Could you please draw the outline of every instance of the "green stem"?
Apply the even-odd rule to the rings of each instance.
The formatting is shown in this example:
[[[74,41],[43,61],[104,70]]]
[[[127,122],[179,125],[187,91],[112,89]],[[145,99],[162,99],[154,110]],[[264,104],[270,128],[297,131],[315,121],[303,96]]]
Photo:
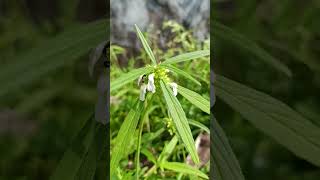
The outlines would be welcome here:
[[[140,125],[139,129],[138,144],[136,156],[136,179],[138,180],[139,178],[140,162],[140,155],[141,139],[142,133],[144,121],[144,118],[143,118]]]
[[[157,170],[156,164],[155,166],[154,164],[144,176],[146,179],[148,177]]]
[[[148,101],[147,106],[144,111],[143,114],[140,124],[139,129],[138,142],[136,156],[136,179],[139,180],[140,161],[141,142],[141,140],[143,128],[144,123],[145,119],[147,119],[148,114],[148,110],[150,107],[153,97],[152,94]]]

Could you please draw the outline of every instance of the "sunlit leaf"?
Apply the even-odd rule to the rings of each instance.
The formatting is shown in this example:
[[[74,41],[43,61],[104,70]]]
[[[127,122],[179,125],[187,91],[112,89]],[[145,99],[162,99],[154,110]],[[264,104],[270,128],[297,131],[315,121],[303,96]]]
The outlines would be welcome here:
[[[177,132],[181,138],[187,150],[190,154],[192,158],[192,159],[196,164],[199,163],[199,158],[197,154],[194,141],[189,124],[184,111],[181,106],[181,105],[178,100],[173,94],[172,90],[162,81],[160,81],[161,88],[169,111],[171,116],[172,116],[173,122],[177,131]]]
[[[134,135],[135,130],[137,127],[139,121],[140,115],[143,109],[143,105],[142,101],[138,100],[128,114],[121,126],[117,136],[116,138],[116,142],[117,142],[113,148],[112,155],[111,154],[110,170],[111,174],[115,173],[115,171],[120,161],[123,157],[123,156],[128,149],[128,143],[129,145],[131,139]]]
[[[169,65],[165,65],[166,68],[178,74],[179,75],[180,75],[186,78],[200,86],[201,86],[201,83],[194,78],[188,73],[176,67]]]
[[[191,166],[184,163],[174,162],[164,162],[160,165],[165,169],[172,170],[172,171],[179,172],[184,174],[195,175],[201,177],[205,179],[209,179],[208,176],[201,171]]]
[[[193,126],[195,126],[205,131],[209,134],[210,134],[210,129],[208,128],[203,124],[197,121],[193,120],[189,120],[189,124]]]
[[[168,144],[167,143],[159,156],[158,161],[159,162],[161,162],[166,161],[173,151],[176,146],[178,142],[178,137],[176,136],[174,136],[170,141]]]
[[[135,25],[136,30],[139,38],[146,52],[150,58],[153,64],[155,65],[157,64],[156,61],[155,57],[149,45],[148,44],[147,40],[144,37],[144,36],[137,25]]]
[[[172,64],[186,61],[195,59],[207,56],[211,55],[210,54],[210,50],[198,50],[200,51],[196,51],[183,54],[172,57],[167,59],[163,62],[160,64],[165,65]]]
[[[203,97],[197,93],[181,86],[178,86],[178,93],[180,94],[190,102],[194,105],[199,108],[203,111],[209,114],[210,114],[210,102]]]
[[[287,148],[298,156],[320,167],[320,128],[315,125],[285,104],[275,99],[268,95],[250,88],[221,76],[217,76],[215,86],[217,96],[231,106],[234,110],[238,111],[241,115],[252,123],[256,127],[263,132],[272,137],[279,143]]]

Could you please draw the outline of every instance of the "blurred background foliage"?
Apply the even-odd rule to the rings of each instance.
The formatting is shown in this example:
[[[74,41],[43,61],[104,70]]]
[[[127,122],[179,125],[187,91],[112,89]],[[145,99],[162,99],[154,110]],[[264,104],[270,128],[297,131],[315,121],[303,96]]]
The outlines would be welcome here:
[[[305,1],[291,0],[278,1],[274,0],[248,0],[244,1],[222,0],[213,0],[211,6],[211,25],[215,21],[226,25],[242,35],[247,39],[256,43],[279,61],[288,66],[292,73],[291,77],[278,71],[273,67],[262,62],[258,58],[241,46],[234,44],[212,35],[213,53],[213,64],[215,72],[253,88],[266,93],[284,102],[319,127],[320,123],[320,115],[319,111],[320,101],[319,92],[320,84],[320,48],[319,44],[320,38],[320,21],[317,20],[320,14],[320,3],[316,0]],[[218,98],[214,108],[214,113],[227,135],[234,151],[238,159],[244,175],[248,179],[254,179],[265,180],[269,179],[308,180],[315,180],[320,178],[319,168],[299,158],[269,137],[259,131],[222,101]],[[212,28],[211,33],[216,30]]]
[[[103,0],[71,0],[67,1],[59,0],[45,0],[41,1],[33,0],[1,0],[0,5],[0,72],[1,76],[0,95],[0,176],[0,180],[31,179],[48,179],[56,168],[64,152],[70,145],[71,141],[87,119],[92,115],[97,96],[96,81],[88,76],[88,53],[90,48],[94,48],[97,44],[107,38],[107,31],[101,32],[98,39],[90,40],[87,46],[76,45],[72,48],[76,51],[81,49],[82,52],[72,52],[77,55],[46,57],[44,63],[50,65],[49,69],[40,63],[36,64],[36,59],[47,52],[52,54],[55,50],[64,45],[64,39],[58,39],[59,35],[65,31],[77,32],[77,29],[94,34],[96,30],[84,31],[87,23],[104,18],[108,15],[109,3]],[[33,48],[38,48],[30,58],[25,57]],[[72,37],[75,42],[81,37]],[[101,163],[100,171],[105,168]],[[19,83],[19,79],[27,83]]]

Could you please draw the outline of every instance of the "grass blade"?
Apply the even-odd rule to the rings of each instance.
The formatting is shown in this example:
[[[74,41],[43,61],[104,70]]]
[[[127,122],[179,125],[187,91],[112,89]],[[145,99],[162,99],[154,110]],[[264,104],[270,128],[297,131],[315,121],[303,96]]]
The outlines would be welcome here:
[[[165,61],[160,64],[165,65],[172,64],[182,62],[195,59],[207,56],[211,55],[210,54],[210,50],[198,50],[200,51],[196,51],[175,56],[165,60]]]
[[[197,165],[199,162],[199,158],[197,154],[194,141],[189,124],[184,111],[181,106],[181,105],[178,100],[173,94],[172,90],[162,81],[160,81],[160,83],[164,97],[168,107],[170,114],[172,117],[175,127],[185,146],[187,150],[190,154],[192,158],[192,159]]]
[[[127,146],[130,142],[131,139],[134,135],[134,133],[139,121],[140,115],[143,109],[143,102],[139,100],[137,100],[134,107],[131,109],[121,126],[117,136],[116,138],[116,142],[117,142],[113,148],[110,166],[110,174],[114,174],[119,163],[122,158],[123,154],[125,154],[126,149],[128,149]]]
[[[217,76],[215,86],[217,96],[228,104],[261,131],[274,138],[279,143],[298,156],[308,161],[317,166],[320,166],[320,128],[315,125],[311,122],[285,104],[275,99],[268,95],[255,90],[221,76]]]
[[[210,126],[211,131],[210,135],[211,141],[210,160],[210,166],[211,164],[210,171],[211,177],[216,180],[244,180],[243,173],[242,175],[241,169],[237,160],[234,154],[226,136],[223,130],[218,123],[214,117],[212,115],[211,128]]]
[[[201,86],[201,83],[191,76],[191,75],[184,71],[176,67],[169,65],[165,65],[166,68],[178,74],[179,75],[180,75],[186,78],[200,86]]]
[[[209,179],[208,176],[201,171],[189,165],[183,163],[175,162],[163,162],[161,165],[163,168],[177,172],[185,174],[194,175],[201,177],[205,179]]]
[[[181,86],[178,86],[178,93],[180,94],[190,102],[197,107],[208,114],[210,114],[210,102],[203,97],[197,93]]]
[[[137,79],[140,75],[145,74],[146,74],[152,71],[154,69],[151,67],[144,67],[142,68],[136,69],[129,72],[121,75],[121,76],[114,80],[110,83],[110,92],[112,92],[120,88],[128,83],[129,83]]]
[[[139,38],[146,52],[150,58],[153,64],[155,65],[157,64],[156,61],[155,57],[150,47],[147,42],[147,41],[137,25],[135,25],[136,30]]]

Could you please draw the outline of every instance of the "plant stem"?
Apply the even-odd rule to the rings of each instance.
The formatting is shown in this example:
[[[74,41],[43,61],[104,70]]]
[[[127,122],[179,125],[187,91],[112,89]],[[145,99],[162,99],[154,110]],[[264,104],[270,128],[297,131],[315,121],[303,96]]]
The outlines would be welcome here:
[[[143,128],[144,123],[145,119],[147,119],[148,114],[148,110],[150,107],[151,102],[152,102],[153,97],[152,94],[148,101],[147,106],[144,111],[143,114],[140,124],[139,129],[138,142],[136,156],[136,179],[139,180],[140,161],[140,154],[141,144],[141,140]]]
[[[156,165],[153,165],[149,170],[144,176],[146,178],[156,171],[157,168]]]

